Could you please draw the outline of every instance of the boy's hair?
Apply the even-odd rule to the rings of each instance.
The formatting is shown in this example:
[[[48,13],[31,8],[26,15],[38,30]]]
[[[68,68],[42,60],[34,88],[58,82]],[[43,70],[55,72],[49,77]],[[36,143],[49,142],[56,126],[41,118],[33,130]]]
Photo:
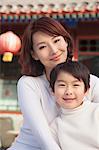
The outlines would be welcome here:
[[[90,87],[90,73],[87,67],[83,64],[79,62],[75,61],[68,61],[70,62],[66,62],[59,64],[54,68],[52,70],[50,74],[50,85],[54,93],[54,85],[56,81],[58,76],[60,73],[61,72],[65,72],[70,74],[74,77],[78,79],[80,81],[82,80],[84,82],[85,88],[85,93]]]

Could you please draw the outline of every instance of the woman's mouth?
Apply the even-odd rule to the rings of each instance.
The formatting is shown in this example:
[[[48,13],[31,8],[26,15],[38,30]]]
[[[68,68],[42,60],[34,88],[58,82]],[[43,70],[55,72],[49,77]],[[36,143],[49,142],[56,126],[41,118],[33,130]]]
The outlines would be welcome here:
[[[54,55],[50,60],[54,61],[58,61],[59,60],[61,55],[62,55],[62,53],[58,55]]]

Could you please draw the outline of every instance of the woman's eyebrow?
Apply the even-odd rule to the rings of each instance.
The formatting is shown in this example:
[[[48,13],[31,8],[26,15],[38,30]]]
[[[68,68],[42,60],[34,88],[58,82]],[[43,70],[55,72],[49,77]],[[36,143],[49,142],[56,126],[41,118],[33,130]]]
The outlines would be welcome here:
[[[45,42],[40,42],[36,44],[38,46],[42,44],[45,44]]]
[[[60,37],[56,35],[55,35],[51,38],[53,39],[57,37]]]
[[[38,46],[42,44],[45,44],[45,42],[40,42],[35,45]],[[59,36],[56,35],[51,38],[52,40],[57,37]]]

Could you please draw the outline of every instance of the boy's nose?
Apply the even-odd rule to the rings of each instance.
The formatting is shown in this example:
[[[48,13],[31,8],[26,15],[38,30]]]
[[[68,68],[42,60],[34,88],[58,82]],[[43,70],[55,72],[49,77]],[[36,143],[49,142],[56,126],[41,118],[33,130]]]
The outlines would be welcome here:
[[[65,91],[65,95],[72,95],[72,89],[69,87],[67,87]]]

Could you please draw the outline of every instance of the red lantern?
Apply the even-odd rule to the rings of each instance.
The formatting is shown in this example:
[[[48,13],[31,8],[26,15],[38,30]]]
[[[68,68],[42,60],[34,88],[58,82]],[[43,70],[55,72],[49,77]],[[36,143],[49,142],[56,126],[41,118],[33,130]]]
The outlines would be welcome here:
[[[21,47],[21,41],[19,37],[11,31],[9,31],[0,35],[0,54],[4,54],[3,57],[3,61],[7,62],[11,62],[12,60],[13,54],[17,53],[20,49]]]
[[[21,41],[19,37],[11,31],[9,31],[0,35],[0,54],[2,54],[6,52],[10,52],[14,54],[18,52],[20,50],[21,46]]]

